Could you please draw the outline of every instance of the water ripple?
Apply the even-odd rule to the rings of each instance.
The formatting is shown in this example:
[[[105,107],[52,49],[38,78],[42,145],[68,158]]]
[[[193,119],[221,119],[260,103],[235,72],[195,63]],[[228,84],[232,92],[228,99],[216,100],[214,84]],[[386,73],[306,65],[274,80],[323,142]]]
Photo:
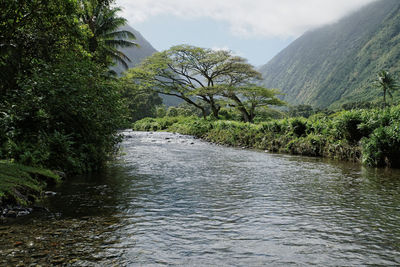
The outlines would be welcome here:
[[[186,136],[169,133],[153,133],[125,132],[126,138],[122,144],[123,154],[109,172],[92,179],[78,179],[65,184],[51,201],[50,210],[62,211],[56,221],[67,228],[71,218],[79,218],[83,215],[99,218],[98,229],[108,228],[100,234],[84,233],[85,240],[76,240],[77,244],[84,242],[87,246],[97,246],[92,258],[84,257],[71,266],[99,265],[142,266],[178,265],[191,266],[361,266],[367,265],[400,266],[400,172],[395,170],[374,170],[363,168],[357,165],[311,158],[274,154],[217,146]],[[79,237],[79,228],[74,228],[73,233]],[[107,218],[113,218],[112,224],[108,225]],[[90,224],[81,229],[93,228]],[[79,251],[73,251],[79,256]]]

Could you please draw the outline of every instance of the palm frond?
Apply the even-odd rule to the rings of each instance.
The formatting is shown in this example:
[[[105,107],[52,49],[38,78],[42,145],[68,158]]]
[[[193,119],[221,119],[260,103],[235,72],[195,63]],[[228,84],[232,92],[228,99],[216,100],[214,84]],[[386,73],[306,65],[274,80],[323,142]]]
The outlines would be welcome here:
[[[92,40],[95,45],[91,48],[91,52],[99,51],[100,47],[103,55],[98,57],[100,58],[110,57],[115,61],[121,63],[126,68],[128,68],[127,62],[131,61],[125,54],[116,48],[138,46],[138,44],[130,40],[136,39],[134,34],[126,30],[119,30],[122,26],[126,25],[127,21],[125,18],[118,16],[118,12],[120,12],[122,8],[116,7],[109,8],[110,6],[100,3],[96,0],[88,0],[83,2],[82,21],[88,25],[93,34]],[[99,47],[96,45],[99,44]]]
[[[125,30],[122,30],[118,31],[110,32],[106,34],[105,33],[105,38],[112,39],[126,39],[135,40],[136,38],[136,37],[132,32]]]
[[[118,63],[119,63],[126,69],[130,68],[129,67],[127,63],[132,61],[122,52],[115,49],[107,49],[107,53],[112,59]]]
[[[137,43],[125,40],[119,39],[107,39],[109,40],[105,40],[105,44],[108,46],[115,48],[122,47],[134,47],[134,46],[138,47],[139,45]]]

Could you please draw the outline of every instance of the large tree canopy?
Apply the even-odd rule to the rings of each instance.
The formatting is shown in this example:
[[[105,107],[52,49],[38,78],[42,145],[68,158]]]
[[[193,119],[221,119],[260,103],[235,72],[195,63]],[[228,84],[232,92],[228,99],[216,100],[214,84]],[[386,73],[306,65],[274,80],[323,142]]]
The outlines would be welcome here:
[[[234,55],[229,51],[216,50],[201,48],[187,45],[173,46],[168,50],[154,54],[148,58],[139,66],[129,71],[127,77],[135,80],[138,85],[162,94],[171,95],[178,97],[200,109],[205,117],[206,113],[205,106],[209,106],[214,117],[218,118],[218,114],[221,107],[221,99],[224,98],[231,100],[231,105],[237,108],[242,113],[244,121],[252,121],[256,108],[261,106],[283,104],[274,96],[279,92],[259,86],[254,86],[256,82],[261,79],[261,74],[255,70],[253,66],[247,63],[246,59]]]

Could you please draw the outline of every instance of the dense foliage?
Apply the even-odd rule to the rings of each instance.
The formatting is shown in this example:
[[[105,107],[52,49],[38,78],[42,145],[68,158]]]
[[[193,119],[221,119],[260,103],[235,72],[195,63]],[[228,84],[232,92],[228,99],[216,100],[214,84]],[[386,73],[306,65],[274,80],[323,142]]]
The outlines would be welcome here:
[[[381,103],[383,91],[379,88],[375,87],[373,83],[378,72],[384,69],[398,76],[400,72],[400,30],[400,0],[384,0],[375,2],[352,14],[335,24],[329,25],[306,33],[295,41],[260,69],[264,78],[264,84],[268,87],[279,88],[285,93],[284,100],[292,104],[308,104],[324,108],[330,106],[336,108],[347,102],[377,101]],[[400,99],[398,92],[393,95],[395,100]]]
[[[23,205],[30,204],[36,200],[37,200],[38,195],[41,195],[43,188],[49,184],[55,184],[60,181],[60,177],[50,171],[38,168],[30,167],[6,161],[0,161],[0,207],[5,204],[12,203],[17,203]]]
[[[94,0],[31,0],[2,1],[1,10],[0,37],[0,158],[32,166],[40,166],[72,173],[90,171],[101,168],[112,153],[119,138],[117,131],[125,122],[126,107],[121,96],[121,85],[119,80],[109,76],[109,67],[112,62],[115,45],[109,38],[124,35],[131,36],[125,32],[113,34],[114,26],[122,21],[115,15],[116,11],[110,5],[110,1]],[[97,8],[96,27],[88,24],[87,15],[92,14],[93,8]],[[113,25],[104,26],[106,20]],[[96,47],[92,47],[95,37]],[[120,39],[119,45],[125,45]]]
[[[342,111],[331,115],[321,114],[316,114],[307,119],[302,117],[288,118],[277,120],[271,120],[254,124],[235,121],[219,120],[206,120],[195,117],[183,117],[147,118],[137,122],[133,126],[134,130],[154,131],[165,130],[197,136],[216,143],[235,146],[261,149],[273,152],[280,152],[311,156],[319,156],[361,162],[368,166],[389,167],[400,168],[400,106],[383,109]]]
[[[162,105],[163,101],[159,95],[155,91],[144,90],[138,87],[132,79],[128,79],[124,77],[120,79],[122,96],[126,101],[127,106],[129,110],[129,120],[132,122],[142,119],[146,117],[153,117],[157,116],[157,107]]]

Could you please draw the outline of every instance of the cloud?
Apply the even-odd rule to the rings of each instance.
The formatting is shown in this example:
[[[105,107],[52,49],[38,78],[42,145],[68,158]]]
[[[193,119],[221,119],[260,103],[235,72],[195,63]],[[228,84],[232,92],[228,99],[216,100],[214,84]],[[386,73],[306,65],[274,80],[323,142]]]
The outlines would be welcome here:
[[[219,47],[215,46],[211,48],[212,50],[217,51],[229,51],[227,52],[232,51],[228,46]]]
[[[173,15],[187,20],[194,19],[210,19],[221,22],[228,23],[231,32],[235,35],[245,37],[259,36],[268,37],[296,37],[308,30],[318,26],[331,23],[336,21],[345,15],[363,6],[377,0],[133,0],[117,0],[117,5],[123,7],[123,16],[127,18],[132,25],[149,20],[154,16],[163,15]]]
[[[244,57],[244,53],[240,52],[241,51],[236,51],[231,49],[227,46],[217,47],[219,46],[215,46],[211,48],[212,50],[217,51],[224,51],[231,52],[232,55],[237,56]]]

